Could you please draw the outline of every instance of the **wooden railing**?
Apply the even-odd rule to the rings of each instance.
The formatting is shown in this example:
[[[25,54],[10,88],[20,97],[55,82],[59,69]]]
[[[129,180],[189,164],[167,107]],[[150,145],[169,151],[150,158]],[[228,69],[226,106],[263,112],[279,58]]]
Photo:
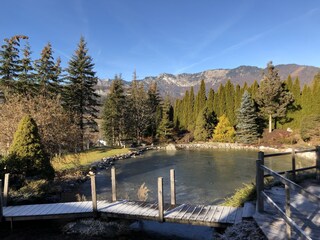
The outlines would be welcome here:
[[[286,231],[288,239],[290,239],[292,230],[295,230],[298,235],[303,238],[307,239],[311,239],[294,221],[291,217],[290,202],[290,190],[296,191],[298,193],[303,195],[307,199],[312,202],[319,204],[320,198],[317,196],[307,191],[292,181],[288,179],[288,173],[291,173],[293,180],[296,180],[296,172],[312,169],[316,169],[316,176],[317,180],[320,180],[320,146],[318,146],[314,149],[298,151],[293,149],[292,152],[277,153],[271,154],[264,154],[264,152],[259,152],[258,158],[259,158],[256,162],[256,178],[257,200],[257,205],[256,205],[258,213],[263,213],[264,209],[264,200],[274,208],[286,222]],[[268,177],[266,176],[271,176],[285,185],[285,212],[272,200],[264,190],[264,177]],[[276,172],[269,168],[264,165],[265,158],[278,156],[282,156],[285,155],[291,155],[292,165],[292,169],[284,172]],[[304,153],[307,152],[316,152],[316,162],[315,166],[308,167],[304,168],[296,169],[296,165],[295,158],[297,153]],[[285,176],[280,175],[285,173]],[[265,176],[265,172],[267,173]]]

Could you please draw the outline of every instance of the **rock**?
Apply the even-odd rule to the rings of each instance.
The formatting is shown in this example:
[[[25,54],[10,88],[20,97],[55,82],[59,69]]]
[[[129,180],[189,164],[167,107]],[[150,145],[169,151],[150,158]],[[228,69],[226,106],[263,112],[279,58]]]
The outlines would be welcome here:
[[[174,144],[171,143],[169,144],[164,148],[168,151],[175,151],[176,150],[176,146]]]

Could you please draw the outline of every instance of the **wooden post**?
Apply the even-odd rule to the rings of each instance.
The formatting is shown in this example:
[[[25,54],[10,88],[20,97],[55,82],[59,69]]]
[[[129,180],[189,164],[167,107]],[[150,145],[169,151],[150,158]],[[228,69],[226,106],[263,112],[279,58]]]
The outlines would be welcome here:
[[[316,178],[319,182],[320,180],[320,146],[316,146]]]
[[[0,179],[0,223],[2,221],[3,215],[3,206],[2,191],[2,179]]]
[[[296,149],[292,148],[292,173],[293,181],[297,180],[296,179],[296,163],[295,150]]]
[[[163,206],[163,179],[164,178],[160,177],[158,179],[158,203],[159,217],[159,221],[162,222],[163,222],[164,213],[163,212],[164,207]]]
[[[264,152],[259,151],[258,156],[259,160],[256,161],[256,182],[257,200],[256,208],[259,213],[260,213],[264,211],[264,201],[263,197],[262,192],[264,189],[264,172],[262,168],[261,170],[261,166],[264,165]]]
[[[171,198],[171,204],[172,206],[176,205],[176,197],[175,182],[175,171],[174,169],[170,169],[170,182]]]
[[[285,192],[286,196],[285,207],[285,213],[288,218],[291,218],[290,200],[290,188],[288,184],[285,184]],[[287,222],[286,224],[286,229],[287,239],[291,239],[291,227]],[[289,174],[286,171],[285,177],[288,179]]]
[[[5,174],[4,183],[3,198],[3,206],[7,206],[8,197],[9,187],[9,173],[7,173]]]
[[[116,171],[114,165],[111,169],[111,176],[112,192],[112,202],[115,202],[117,200],[116,187]]]
[[[96,213],[97,213],[97,198],[96,189],[95,174],[91,173],[93,174],[90,174],[91,182],[91,188],[92,202],[93,212]]]

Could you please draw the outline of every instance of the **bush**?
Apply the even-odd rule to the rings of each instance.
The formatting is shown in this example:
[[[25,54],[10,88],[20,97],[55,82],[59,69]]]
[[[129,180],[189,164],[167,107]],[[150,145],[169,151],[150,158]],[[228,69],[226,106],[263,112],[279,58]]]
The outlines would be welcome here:
[[[301,138],[305,141],[320,141],[320,115],[311,115],[303,118],[301,122],[301,126],[300,130]]]

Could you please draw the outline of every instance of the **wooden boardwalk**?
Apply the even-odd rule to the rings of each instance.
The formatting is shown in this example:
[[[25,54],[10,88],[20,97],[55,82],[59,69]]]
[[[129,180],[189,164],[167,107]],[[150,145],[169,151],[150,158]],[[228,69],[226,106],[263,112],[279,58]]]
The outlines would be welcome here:
[[[301,195],[294,192],[291,196],[291,217],[298,225],[311,239],[320,239],[320,203],[317,204],[310,202]],[[267,237],[269,239],[286,239],[286,224],[283,218],[280,217],[272,206],[266,203],[265,204],[265,211],[261,213],[256,212],[254,215],[254,219]],[[283,211],[285,211],[285,192],[284,188],[277,187],[270,190],[266,190],[267,193],[278,206],[280,206]],[[297,235],[295,231],[292,231],[291,239],[302,239]],[[313,193],[312,187],[306,189]]]
[[[165,208],[163,222],[181,223],[204,226],[217,227],[224,227],[242,221],[243,209],[223,206],[206,205],[195,205],[181,204],[174,207],[165,204]],[[91,200],[84,202],[73,202],[65,203],[41,204],[3,207],[3,220],[8,221],[34,220],[45,219],[70,218],[77,218],[90,217],[94,216],[93,208]],[[121,218],[140,220],[159,220],[159,212],[157,203],[152,203],[132,201],[123,200],[114,202],[104,201],[97,201],[97,212],[108,217]]]

